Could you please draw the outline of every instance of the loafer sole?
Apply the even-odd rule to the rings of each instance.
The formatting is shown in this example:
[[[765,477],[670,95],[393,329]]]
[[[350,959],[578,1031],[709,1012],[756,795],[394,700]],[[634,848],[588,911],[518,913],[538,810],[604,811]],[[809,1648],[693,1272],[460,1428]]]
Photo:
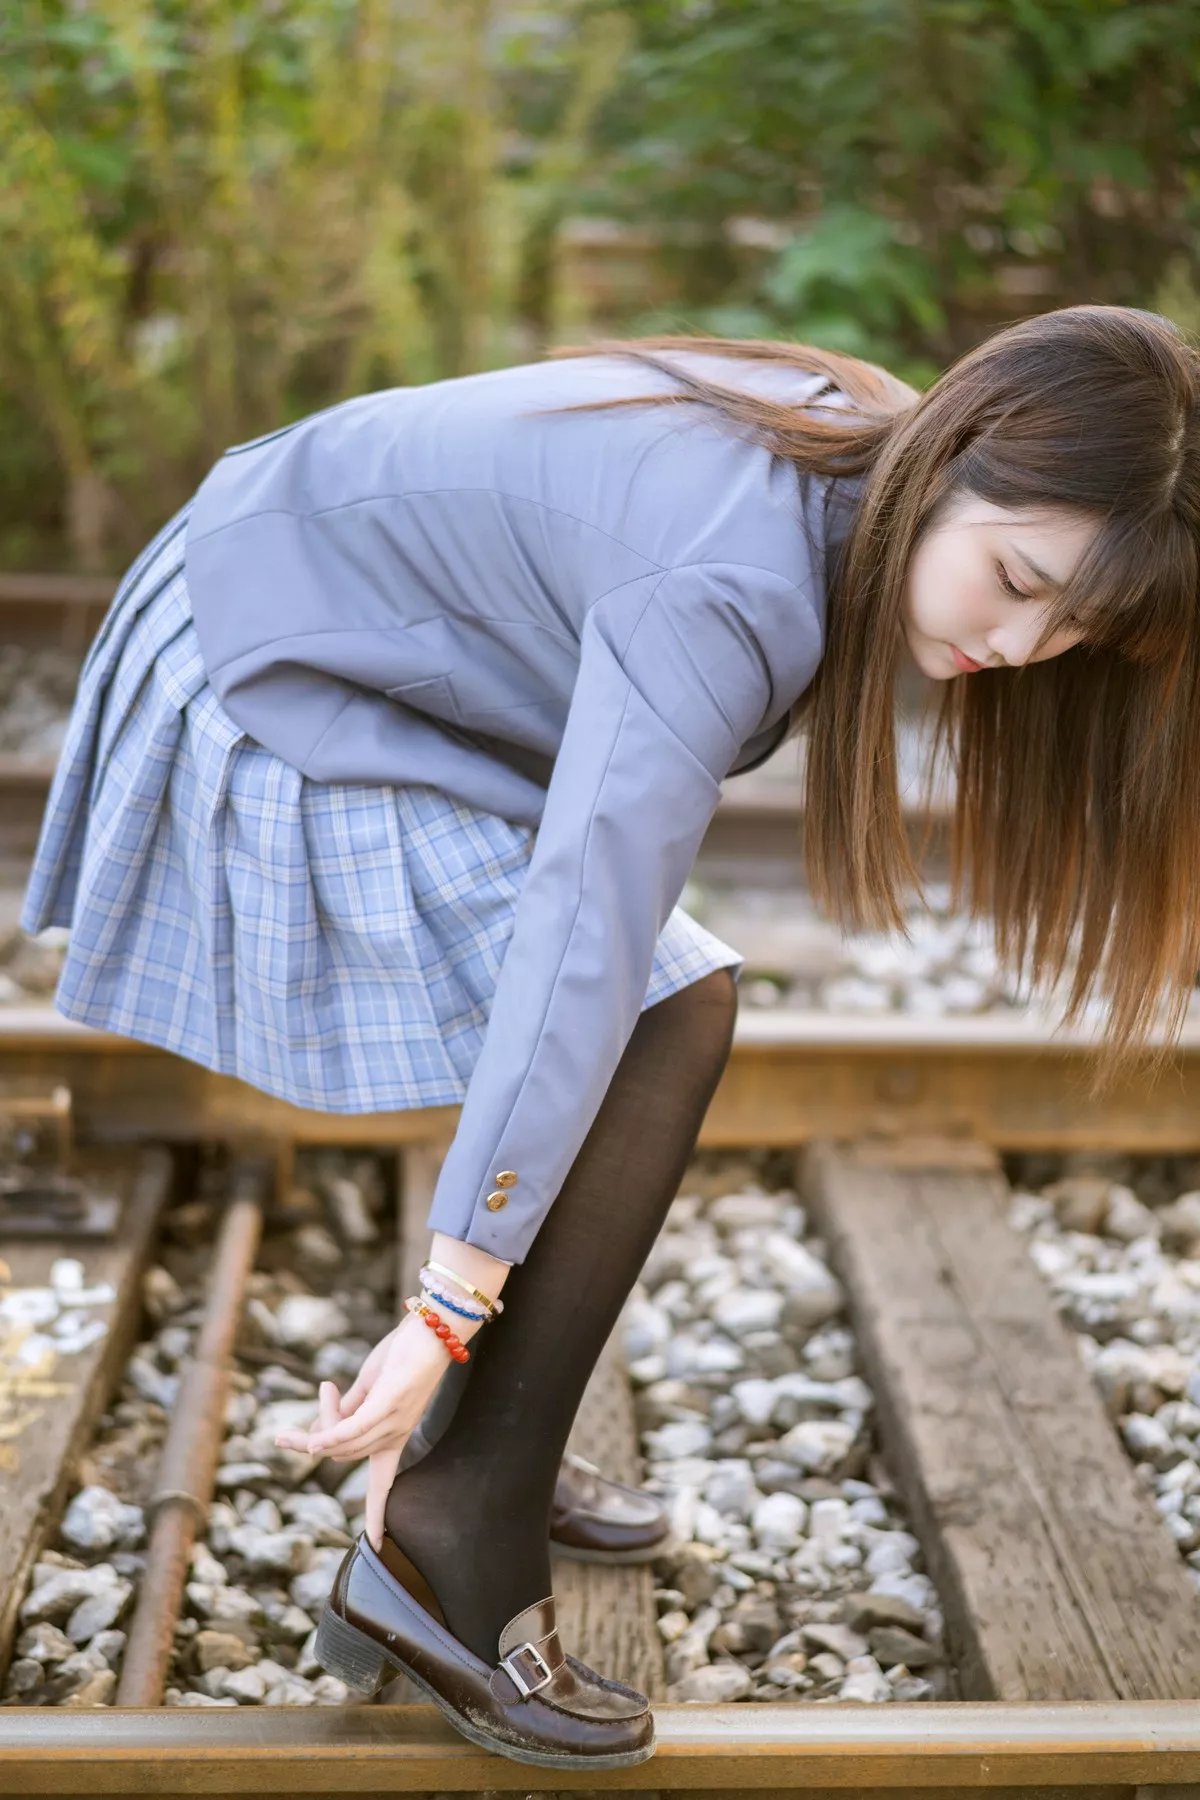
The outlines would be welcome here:
[[[565,1544],[550,1538],[551,1554],[577,1561],[605,1565],[627,1566],[649,1563],[669,1552],[668,1540],[664,1539],[650,1545],[621,1550],[602,1550]]]
[[[371,1693],[378,1687],[385,1662],[407,1677],[432,1700],[463,1736],[478,1747],[517,1761],[541,1766],[578,1770],[620,1768],[640,1764],[654,1755],[657,1738],[632,1751],[592,1755],[561,1754],[521,1747],[485,1731],[467,1719],[443,1696],[391,1651],[337,1615],[326,1602],[319,1621],[314,1651],[317,1662],[356,1691]]]

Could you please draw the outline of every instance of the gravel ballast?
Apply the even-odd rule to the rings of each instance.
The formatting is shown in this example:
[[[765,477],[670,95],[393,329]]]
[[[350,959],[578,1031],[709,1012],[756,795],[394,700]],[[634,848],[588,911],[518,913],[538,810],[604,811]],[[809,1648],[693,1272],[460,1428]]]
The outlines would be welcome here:
[[[1121,1439],[1200,1592],[1200,1157],[1104,1155],[1010,1157],[1010,1223],[1025,1239],[1034,1264],[1048,1284],[1061,1318],[1077,1335],[1079,1350]]]
[[[669,1502],[674,1545],[655,1567],[670,1700],[684,1702],[747,1700],[880,1702],[955,1697],[942,1643],[944,1615],[875,1443],[872,1393],[862,1377],[840,1286],[795,1194],[772,1176],[786,1173],[786,1159],[699,1159],[677,1199],[626,1312],[626,1346],[646,1461],[646,1486]]]
[[[392,1206],[380,1160],[350,1153],[312,1152],[298,1158],[296,1183],[284,1203],[269,1214],[257,1267],[250,1277],[225,1416],[226,1433],[205,1535],[195,1546],[165,1699],[166,1705],[344,1705],[351,1697],[343,1682],[322,1672],[312,1655],[316,1620],[345,1550],[361,1528],[365,1470],[277,1449],[273,1438],[281,1426],[315,1417],[318,1381],[330,1376],[345,1388],[371,1347],[393,1324],[393,1259],[382,1221]],[[190,1197],[167,1212],[157,1261],[144,1280],[147,1331],[128,1360],[120,1389],[84,1458],[55,1542],[36,1564],[25,1598],[2,1703],[78,1707],[111,1704],[115,1694],[129,1615],[145,1563],[145,1512],[180,1374],[203,1316],[204,1277],[219,1221],[223,1175],[209,1166]]]

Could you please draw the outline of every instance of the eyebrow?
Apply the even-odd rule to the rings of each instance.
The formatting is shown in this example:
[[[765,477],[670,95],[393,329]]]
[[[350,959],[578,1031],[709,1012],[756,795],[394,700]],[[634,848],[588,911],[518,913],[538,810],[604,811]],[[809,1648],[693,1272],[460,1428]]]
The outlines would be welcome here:
[[[1015,555],[1026,567],[1040,584],[1048,589],[1055,590],[1059,589],[1062,584],[1053,576],[1043,569],[1018,546],[1010,540],[1010,548]]]

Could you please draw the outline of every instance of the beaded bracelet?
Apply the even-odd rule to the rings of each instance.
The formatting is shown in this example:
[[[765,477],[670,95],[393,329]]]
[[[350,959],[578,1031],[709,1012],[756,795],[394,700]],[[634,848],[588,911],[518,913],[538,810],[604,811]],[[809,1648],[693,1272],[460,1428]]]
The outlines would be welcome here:
[[[422,1280],[428,1270],[449,1280],[470,1298],[483,1305],[491,1318],[503,1312],[503,1303],[498,1299],[492,1299],[469,1283],[466,1279],[454,1271],[430,1258],[426,1262],[421,1271]]]
[[[421,1290],[439,1305],[472,1322],[480,1324],[490,1322],[488,1314],[481,1309],[473,1310],[458,1304],[439,1291],[430,1280],[423,1280]]]
[[[410,1297],[404,1300],[405,1309],[421,1318],[442,1340],[449,1353],[456,1362],[463,1363],[470,1360],[470,1354],[466,1347],[447,1324],[422,1300],[416,1297]]]

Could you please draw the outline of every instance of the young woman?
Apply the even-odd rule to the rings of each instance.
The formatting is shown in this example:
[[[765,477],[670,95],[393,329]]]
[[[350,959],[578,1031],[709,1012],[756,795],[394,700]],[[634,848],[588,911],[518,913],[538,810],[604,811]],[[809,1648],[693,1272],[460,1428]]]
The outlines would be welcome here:
[[[86,664],[25,907],[25,927],[71,926],[58,1005],[72,1017],[160,1045],[304,1106],[353,1112],[464,1102],[429,1218],[435,1234],[423,1289],[343,1398],[327,1384],[313,1430],[280,1440],[372,1466],[366,1532],[342,1566],[319,1636],[326,1665],[369,1686],[387,1662],[414,1675],[466,1736],[514,1758],[583,1769],[638,1763],[654,1748],[648,1701],[565,1656],[555,1629],[546,1529],[564,1446],[584,1386],[673,1198],[731,1043],[738,956],[675,908],[725,776],[753,766],[802,722],[809,732],[806,843],[814,890],[848,922],[898,923],[911,869],[896,798],[892,687],[908,662],[950,685],[943,723],[958,760],[957,834],[970,904],[994,917],[1001,953],[1045,981],[1074,969],[1070,1011],[1104,990],[1114,1054],[1142,1040],[1158,1012],[1177,1024],[1195,976],[1200,875],[1200,361],[1167,321],[1138,311],[1082,306],[1013,326],[959,361],[922,398],[873,367],[797,345],[662,340],[353,400],[228,453],[128,574]],[[448,1365],[481,1333],[453,1417],[426,1456],[397,1475],[398,1460]]]

